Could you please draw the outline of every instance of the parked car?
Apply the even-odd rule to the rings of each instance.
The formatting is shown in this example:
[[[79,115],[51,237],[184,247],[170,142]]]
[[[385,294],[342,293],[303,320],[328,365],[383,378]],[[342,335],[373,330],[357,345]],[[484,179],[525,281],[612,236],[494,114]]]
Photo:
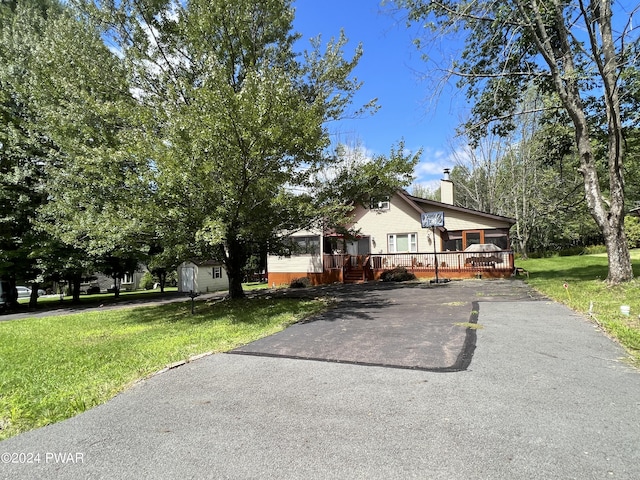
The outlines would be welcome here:
[[[18,286],[16,287],[18,294],[18,298],[27,298],[31,296],[32,289],[29,288],[24,286]],[[42,289],[38,289],[38,297],[45,295],[47,293]]]
[[[24,286],[17,286],[16,289],[18,294],[18,298],[23,298],[32,296],[31,295],[31,289],[28,288]]]

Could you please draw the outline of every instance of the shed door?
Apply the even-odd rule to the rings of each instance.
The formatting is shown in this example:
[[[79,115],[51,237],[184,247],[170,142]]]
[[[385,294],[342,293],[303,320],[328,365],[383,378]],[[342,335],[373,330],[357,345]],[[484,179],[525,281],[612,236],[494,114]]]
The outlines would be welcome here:
[[[195,271],[194,267],[181,267],[181,292],[196,292],[195,279]]]

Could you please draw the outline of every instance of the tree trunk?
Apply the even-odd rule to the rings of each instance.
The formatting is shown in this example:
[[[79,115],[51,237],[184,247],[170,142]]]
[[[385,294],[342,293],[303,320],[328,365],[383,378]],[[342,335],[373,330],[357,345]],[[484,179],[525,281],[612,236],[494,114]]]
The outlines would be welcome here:
[[[114,286],[114,298],[119,298],[120,290],[119,279],[117,276],[113,276],[112,278],[114,282],[113,284]]]
[[[31,292],[29,304],[29,307],[34,308],[37,306],[39,283],[33,283],[31,286]]]
[[[600,17],[598,23],[602,40],[602,56],[604,61],[598,63],[603,80],[605,94],[604,96],[607,116],[608,140],[609,198],[610,204],[607,219],[609,228],[603,229],[608,252],[609,266],[607,282],[611,284],[617,284],[633,279],[633,271],[624,228],[624,192],[623,163],[625,151],[625,143],[623,136],[618,83],[618,58],[615,48],[613,37],[611,21],[612,14],[610,2],[600,1]]]
[[[71,287],[72,293],[72,303],[76,304],[81,302],[80,301],[80,292],[81,278],[80,276],[76,276],[71,279],[70,279],[69,283]]]
[[[238,299],[246,297],[242,286],[242,273],[238,274],[230,274],[228,271],[227,273],[229,276],[229,295],[231,299]]]
[[[607,282],[610,284],[618,284],[633,279],[633,273],[631,260],[622,221],[618,224],[619,229],[618,233],[605,234],[605,240],[609,263]]]
[[[226,251],[226,258],[225,265],[229,283],[229,295],[231,299],[240,299],[246,297],[242,287],[243,275],[243,270],[247,259],[246,256],[246,250],[243,244],[239,241],[229,236],[232,239],[228,241]]]
[[[588,135],[584,134],[582,140],[578,140],[581,161],[581,172],[584,178],[586,200],[591,214],[602,232],[607,249],[608,257],[608,269],[607,284],[619,284],[633,279],[633,273],[630,255],[626,241],[624,230],[624,199],[622,195],[610,195],[609,206],[604,201],[600,190],[596,168],[594,163]],[[619,177],[609,179],[612,187],[623,180]],[[576,135],[580,134],[578,128]],[[584,145],[581,149],[580,144]]]
[[[557,28],[556,33],[561,46],[558,50],[554,49],[550,40],[552,36],[543,27],[544,21],[536,8],[537,31],[540,51],[550,67],[551,75],[561,102],[567,111],[575,128],[575,138],[580,161],[580,170],[584,180],[586,202],[590,212],[602,232],[607,247],[609,264],[607,282],[611,284],[618,284],[633,279],[630,256],[623,231],[624,217],[624,202],[622,168],[624,155],[624,144],[622,140],[621,120],[617,81],[618,73],[618,66],[611,29],[611,11],[609,2],[599,2],[601,15],[599,20],[602,48],[598,47],[596,35],[592,30],[588,30],[590,44],[596,64],[599,68],[605,92],[605,110],[608,122],[608,155],[609,197],[606,201],[600,189],[598,173],[591,143],[591,134],[578,82],[579,74],[572,52],[570,32],[566,28]],[[560,9],[556,9],[556,26],[565,26]],[[600,49],[604,57],[600,58]]]
[[[527,234],[523,233],[519,233],[518,241],[520,253],[522,259],[528,259],[528,245],[530,236]]]
[[[10,308],[14,308],[19,306],[17,290],[16,289],[16,281],[14,277],[9,278],[9,293],[7,301]]]
[[[164,270],[160,272],[158,276],[159,277],[159,281],[160,291],[162,295],[164,292],[166,281],[167,274],[166,270]]]

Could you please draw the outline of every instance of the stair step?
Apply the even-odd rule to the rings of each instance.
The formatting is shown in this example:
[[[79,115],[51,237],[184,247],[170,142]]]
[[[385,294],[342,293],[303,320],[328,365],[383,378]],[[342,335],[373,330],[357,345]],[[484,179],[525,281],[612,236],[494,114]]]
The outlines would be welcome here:
[[[364,269],[353,268],[346,273],[344,277],[344,283],[364,283]]]

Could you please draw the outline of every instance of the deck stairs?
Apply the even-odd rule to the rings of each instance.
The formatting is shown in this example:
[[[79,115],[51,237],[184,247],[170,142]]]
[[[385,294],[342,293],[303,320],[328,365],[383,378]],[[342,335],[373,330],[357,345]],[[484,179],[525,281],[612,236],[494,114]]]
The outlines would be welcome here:
[[[359,266],[357,267],[353,267],[347,270],[344,275],[344,283],[347,284],[364,283],[366,278],[364,269]]]

